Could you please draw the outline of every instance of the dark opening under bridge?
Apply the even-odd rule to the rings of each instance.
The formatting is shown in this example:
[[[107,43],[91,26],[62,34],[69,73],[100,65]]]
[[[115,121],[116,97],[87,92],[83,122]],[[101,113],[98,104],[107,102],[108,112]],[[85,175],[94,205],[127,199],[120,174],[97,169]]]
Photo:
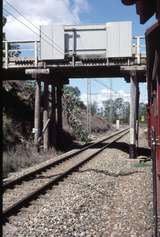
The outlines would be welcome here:
[[[123,78],[128,82],[130,82],[131,88],[130,119],[130,158],[136,157],[136,152],[138,129],[138,115],[139,93],[139,82],[146,82],[146,58],[144,36],[132,36],[132,26],[131,22],[112,22],[103,25],[73,26],[51,25],[53,26],[41,26],[40,31],[40,41],[20,41],[4,42],[3,61],[3,80],[36,80],[35,103],[35,119],[34,123],[35,143],[37,146],[43,136],[43,144],[46,151],[50,145],[56,147],[56,143],[60,142],[62,127],[62,93],[63,85],[69,83],[69,78],[97,78],[112,77]],[[44,94],[45,102],[43,108],[43,129],[40,125],[40,115],[42,82],[44,85]],[[49,115],[49,84],[52,88],[51,92],[52,97],[50,118]],[[49,126],[52,134],[49,140]]]

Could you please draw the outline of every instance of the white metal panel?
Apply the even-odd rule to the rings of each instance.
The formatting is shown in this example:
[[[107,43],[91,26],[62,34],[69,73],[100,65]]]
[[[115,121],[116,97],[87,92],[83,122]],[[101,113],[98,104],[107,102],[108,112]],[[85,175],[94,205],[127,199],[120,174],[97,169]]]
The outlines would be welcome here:
[[[64,59],[64,30],[63,25],[49,25],[45,26],[41,26],[40,31],[40,41],[41,59],[44,60],[55,60]]]
[[[52,26],[50,25],[46,25],[48,26],[41,26],[40,29],[40,52],[41,58],[42,60],[49,59],[53,58],[53,47],[50,41],[50,39],[48,43],[48,38],[51,38],[52,40]],[[47,34],[47,39],[46,37]]]
[[[106,24],[107,36],[107,57],[131,57],[131,53],[132,31],[132,27],[131,22],[112,22]]]
[[[64,59],[64,46],[65,48],[64,41],[64,29],[63,25],[54,25],[53,28],[53,38],[55,46],[54,49],[53,53],[54,57],[54,59]]]
[[[101,54],[105,52],[106,50],[106,34],[105,29],[91,30],[92,29],[86,30],[87,29],[83,29],[79,30],[76,30],[76,47],[75,47],[77,54]],[[66,34],[66,41],[65,39],[66,45],[66,50],[71,52],[73,49],[73,33],[72,31],[68,31]]]
[[[105,49],[106,47],[106,35],[104,30],[91,30],[87,31],[77,31],[77,49],[88,49],[92,50],[101,49]]]
[[[107,47],[107,57],[115,57],[119,55],[119,24],[117,23],[107,23],[106,26],[107,30],[106,28],[107,34],[107,43],[106,41]]]
[[[119,57],[131,57],[132,55],[132,23],[130,22],[121,22],[119,23],[120,31],[119,29],[120,35],[120,42]]]
[[[131,22],[111,22],[104,25],[92,25],[70,26],[57,25],[47,26],[41,26],[41,59],[44,60],[50,59],[53,60],[64,59],[65,53],[72,55],[73,49],[77,55],[89,55],[90,57],[94,57],[98,56],[103,57],[132,57],[132,26]],[[74,33],[75,31],[75,46],[73,43],[73,37]]]

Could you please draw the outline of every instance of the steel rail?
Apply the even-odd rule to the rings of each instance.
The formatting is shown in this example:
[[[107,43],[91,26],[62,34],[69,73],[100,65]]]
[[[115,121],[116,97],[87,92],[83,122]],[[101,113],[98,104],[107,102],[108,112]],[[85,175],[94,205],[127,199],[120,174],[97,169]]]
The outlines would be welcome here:
[[[22,207],[25,207],[29,205],[31,201],[35,200],[37,198],[42,194],[46,193],[48,189],[49,189],[54,185],[56,185],[66,177],[70,174],[77,170],[83,165],[96,156],[100,153],[105,149],[120,139],[128,133],[129,131],[127,128],[127,132],[126,129],[122,131],[113,135],[112,135],[108,138],[95,143],[88,146],[89,148],[96,144],[102,143],[101,142],[112,138],[116,136],[119,136],[115,138],[114,139],[114,140],[109,143],[105,145],[97,151],[92,154],[86,158],[71,167],[64,172],[51,179],[51,180],[36,190],[30,193],[20,200],[19,200],[4,210],[2,216],[2,223],[4,223],[8,221],[8,219],[11,215],[15,215]],[[87,150],[85,147],[83,150]]]
[[[47,169],[48,169],[60,164],[61,163],[77,155],[101,142],[103,142],[113,137],[114,136],[119,134],[123,132],[128,130],[128,128],[127,128],[108,136],[107,137],[100,140],[94,143],[90,144],[75,152],[66,155],[64,154],[59,157],[61,158],[50,162],[47,164],[41,167],[27,173],[8,182],[3,184],[2,188],[3,194],[5,191],[6,190],[10,188],[13,188],[13,186],[18,184],[26,180],[31,178],[44,171]],[[61,157],[64,156],[66,157]]]

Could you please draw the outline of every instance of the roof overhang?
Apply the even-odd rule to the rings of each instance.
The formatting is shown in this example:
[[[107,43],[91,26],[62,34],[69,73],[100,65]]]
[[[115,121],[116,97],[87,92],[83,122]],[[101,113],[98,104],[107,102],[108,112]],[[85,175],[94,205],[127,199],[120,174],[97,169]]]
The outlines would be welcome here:
[[[121,0],[123,4],[127,5],[131,5],[136,4],[137,14],[140,15],[140,20],[141,24],[143,24],[148,20],[155,14],[156,14],[157,19],[160,19],[160,0],[146,0],[148,1],[144,0]]]
[[[126,5],[132,5],[136,3],[136,0],[122,0],[122,3]]]
[[[147,75],[148,73],[148,79],[149,81],[152,80],[152,75],[154,66],[155,54],[156,51],[160,52],[159,39],[160,41],[160,23],[157,23],[155,24],[147,30],[145,35],[146,37],[146,45],[147,59],[147,66],[148,70]]]

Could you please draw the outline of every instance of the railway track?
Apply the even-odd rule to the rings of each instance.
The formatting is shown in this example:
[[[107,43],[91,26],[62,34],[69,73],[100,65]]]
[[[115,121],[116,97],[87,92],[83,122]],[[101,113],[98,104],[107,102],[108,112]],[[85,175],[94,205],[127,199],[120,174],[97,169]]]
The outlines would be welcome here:
[[[43,194],[54,185],[56,185],[66,177],[73,172],[90,160],[96,156],[105,149],[118,140],[127,134],[129,132],[128,128],[123,130],[115,133],[101,140],[100,140],[64,157],[51,162],[44,166],[34,170],[9,182],[3,184],[3,223],[7,221],[9,217],[17,213],[23,207],[28,206],[30,202],[37,198],[42,194]]]

